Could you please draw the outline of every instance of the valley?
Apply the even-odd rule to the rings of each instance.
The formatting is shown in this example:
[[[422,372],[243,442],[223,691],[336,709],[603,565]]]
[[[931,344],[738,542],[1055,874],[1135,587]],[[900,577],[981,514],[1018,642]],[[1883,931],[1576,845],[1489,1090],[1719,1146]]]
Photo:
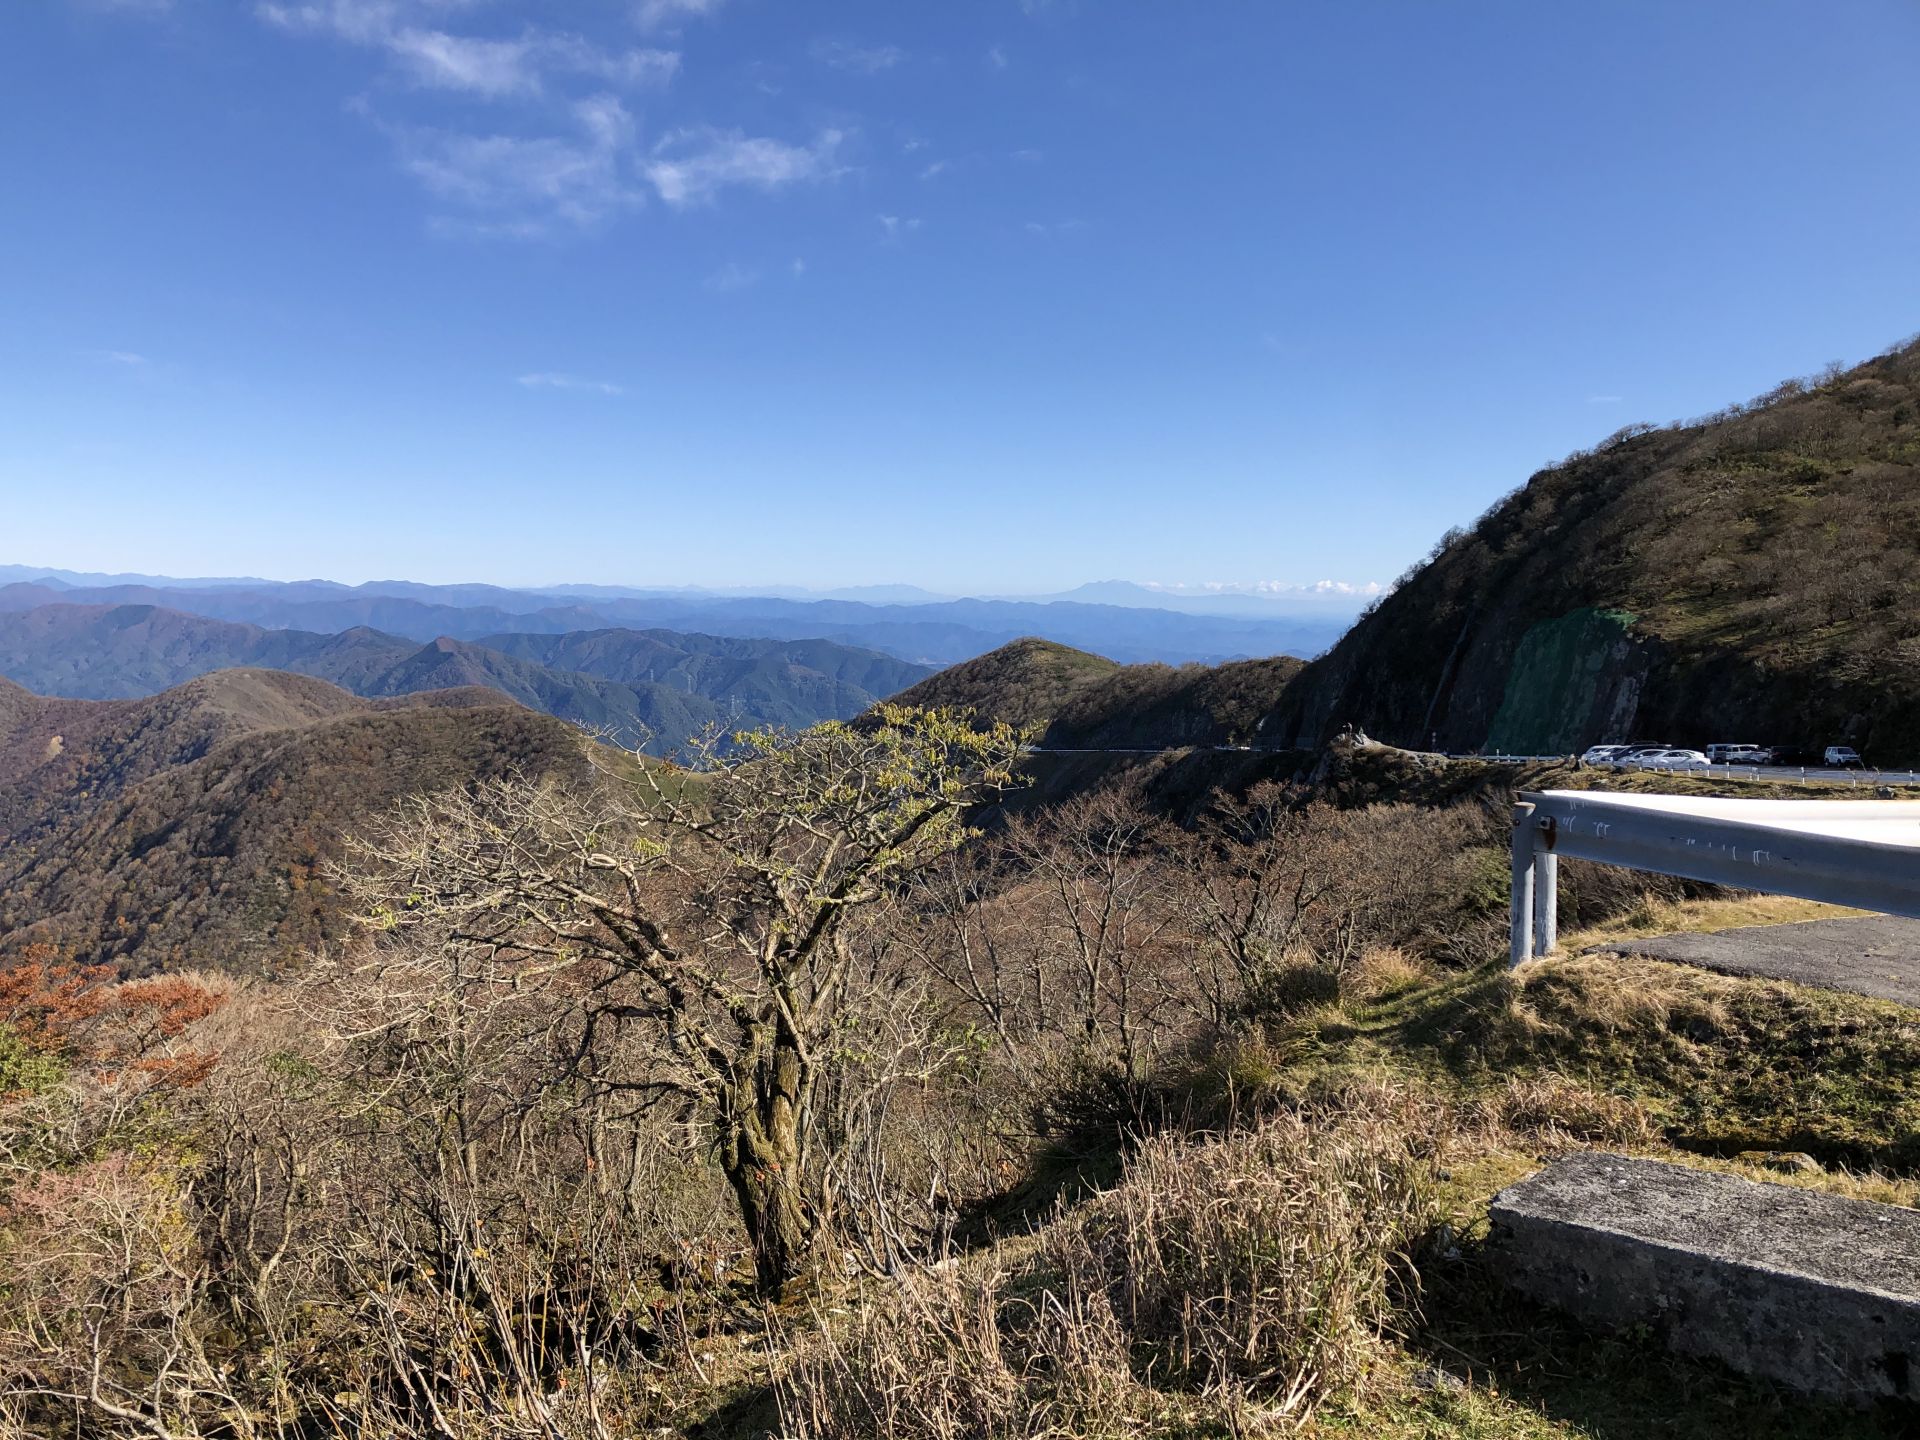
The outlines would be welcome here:
[[[661,631],[606,630],[558,635],[490,634],[472,642],[440,637],[423,645],[362,626],[331,634],[264,628],[148,605],[83,606],[62,603],[0,613],[0,674],[37,693],[84,699],[117,699],[153,694],[204,673],[235,666],[266,667],[315,676],[370,699],[480,686],[619,745],[657,755],[679,752],[706,729],[802,728],[822,720],[849,717],[929,673],[922,667],[826,641],[741,640]]]

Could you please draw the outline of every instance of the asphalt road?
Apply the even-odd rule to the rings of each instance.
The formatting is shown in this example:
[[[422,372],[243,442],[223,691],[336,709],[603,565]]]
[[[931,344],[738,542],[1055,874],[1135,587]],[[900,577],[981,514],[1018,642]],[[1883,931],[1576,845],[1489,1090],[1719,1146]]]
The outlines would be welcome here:
[[[1595,947],[1590,953],[1645,956],[1692,965],[1721,973],[1786,980],[1814,987],[1849,992],[1920,1008],[1920,921],[1881,915],[1638,939]]]

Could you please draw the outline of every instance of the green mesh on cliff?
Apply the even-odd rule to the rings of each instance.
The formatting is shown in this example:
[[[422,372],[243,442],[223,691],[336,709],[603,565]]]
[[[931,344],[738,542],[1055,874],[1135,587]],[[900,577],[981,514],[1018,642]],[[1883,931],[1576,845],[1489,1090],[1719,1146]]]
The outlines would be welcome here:
[[[1615,707],[1623,685],[1636,684],[1639,669],[1628,629],[1636,617],[1624,611],[1584,608],[1528,628],[1510,666],[1502,702],[1485,743],[1487,751],[1535,754],[1566,754],[1605,738],[1594,731]]]

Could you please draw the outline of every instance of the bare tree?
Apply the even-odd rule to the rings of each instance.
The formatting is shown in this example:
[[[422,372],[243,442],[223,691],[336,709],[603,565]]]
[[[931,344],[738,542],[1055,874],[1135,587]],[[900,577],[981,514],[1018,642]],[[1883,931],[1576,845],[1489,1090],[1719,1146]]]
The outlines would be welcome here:
[[[1345,893],[1352,866],[1339,837],[1340,818],[1326,810],[1300,808],[1294,793],[1272,783],[1256,786],[1244,799],[1221,798],[1214,812],[1175,849],[1185,877],[1182,896],[1191,928],[1202,941],[1200,951],[1211,1018],[1218,1025],[1245,1004],[1261,1000],[1278,967],[1292,954],[1311,949],[1336,968],[1348,958],[1354,944],[1355,916]]]
[[[1005,725],[983,734],[952,714],[883,707],[868,725],[828,724],[794,737],[767,732],[735,736],[727,753],[710,741],[699,773],[648,766],[591,794],[517,783],[421,801],[359,849],[358,894],[382,931],[428,933],[439,943],[567,973],[580,994],[572,1040],[581,1076],[595,1084],[670,1105],[708,1129],[753,1246],[759,1284],[773,1290],[809,1268],[828,1196],[819,1187],[822,1085],[859,1049],[861,1007],[886,995],[891,981],[860,969],[859,919],[893,902],[906,883],[961,843],[964,811],[1011,784],[1020,738]],[[600,1061],[608,1034],[626,1041],[613,1068]]]
[[[1132,789],[1115,787],[1076,796],[1036,821],[1012,825],[1006,844],[1015,864],[1026,871],[1032,883],[1033,928],[1058,979],[1063,1017],[1076,1032],[1081,1057],[1116,1066],[1121,1073],[1137,1079],[1184,986],[1173,973],[1183,962],[1169,951],[1168,871],[1158,857],[1168,832]]]

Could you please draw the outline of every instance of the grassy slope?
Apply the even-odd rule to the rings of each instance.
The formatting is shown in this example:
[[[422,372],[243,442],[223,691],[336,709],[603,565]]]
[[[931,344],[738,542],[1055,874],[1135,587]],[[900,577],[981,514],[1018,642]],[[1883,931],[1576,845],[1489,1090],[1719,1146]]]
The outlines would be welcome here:
[[[1652,1335],[1589,1336],[1558,1315],[1511,1297],[1483,1246],[1489,1198],[1565,1147],[1602,1147],[1898,1204],[1920,1203],[1920,1014],[1885,1002],[1645,961],[1563,955],[1510,974],[1500,958],[1465,972],[1389,966],[1357,977],[1339,1001],[1291,1014],[1269,1014],[1244,1043],[1205,1059],[1171,1085],[1170,1111],[1220,1120],[1385,1084],[1449,1114],[1442,1199],[1450,1231],[1422,1261],[1421,1317],[1410,1332],[1388,1342],[1372,1375],[1319,1412],[1304,1433],[1347,1440],[1635,1440],[1648,1436],[1838,1440],[1912,1433],[1910,1416],[1837,1410],[1666,1352]],[[1513,769],[1468,762],[1426,769],[1405,756],[1373,751],[1339,757],[1328,778],[1343,801],[1484,799],[1497,810],[1516,777]],[[1623,936],[1802,920],[1840,912],[1777,896],[1651,897],[1584,930],[1569,929],[1567,949]],[[1698,793],[1713,788],[1691,777],[1628,776],[1537,765],[1520,773],[1522,785]],[[744,1377],[713,1433],[743,1436],[770,1419],[764,1400]],[[1036,1242],[1024,1236],[989,1247],[966,1262],[981,1274],[1029,1272]],[[1137,1428],[1139,1434],[1249,1434],[1197,1402],[1182,1425]],[[1832,785],[1768,784],[1739,794],[1832,796]],[[1805,1171],[1741,1156],[1748,1152],[1796,1152],[1816,1158]]]
[[[1853,1440],[1911,1434],[1909,1414],[1852,1411],[1792,1396],[1707,1363],[1668,1354],[1653,1335],[1592,1335],[1506,1291],[1485,1248],[1487,1201],[1561,1149],[1599,1147],[1895,1204],[1919,1202],[1920,1016],[1899,1006],[1779,984],[1718,977],[1676,966],[1569,958],[1535,963],[1513,978],[1499,961],[1475,972],[1437,977],[1410,968],[1360,976],[1340,1002],[1267,1020],[1261,1034],[1185,1076],[1186,1114],[1248,1117],[1276,1108],[1324,1105],[1342,1095],[1396,1093],[1433,1120],[1444,1227],[1422,1251],[1417,1322],[1382,1345],[1367,1374],[1335,1396],[1299,1433],[1236,1420],[1207,1395],[1160,1382],[1164,1410],[1128,1430],[1140,1436],[1222,1437],[1291,1432],[1326,1440],[1628,1440],[1658,1435],[1726,1440]],[[1003,1240],[966,1258],[964,1273],[1030,1303],[1063,1284],[1041,1258],[1081,1211],[1069,1205],[1034,1234]],[[723,1342],[716,1366],[725,1400],[710,1392],[689,1407],[708,1419],[692,1433],[745,1438],[774,1422],[756,1352]],[[1772,918],[1742,899],[1699,904],[1686,913],[1704,926]],[[1751,1149],[1812,1151],[1829,1163],[1809,1170],[1784,1170],[1737,1154]],[[848,1297],[832,1314],[881,1301]],[[1062,1436],[1108,1435],[1069,1424]]]
[[[1501,965],[1434,983],[1416,983],[1279,1023],[1249,1081],[1282,1088],[1323,1086],[1356,1075],[1393,1077],[1466,1102],[1492,1103],[1545,1131],[1535,1147],[1494,1142],[1453,1171],[1450,1199],[1463,1244],[1458,1260],[1429,1267],[1425,1325],[1405,1350],[1403,1375],[1433,1363],[1473,1382],[1458,1394],[1404,1383],[1344,1404],[1318,1422],[1319,1433],[1404,1437],[1854,1436],[1904,1433],[1897,1417],[1853,1414],[1784,1397],[1707,1365],[1670,1356],[1645,1337],[1593,1337],[1504,1293],[1478,1246],[1491,1194],[1535,1169],[1543,1152],[1588,1143],[1905,1205],[1920,1199],[1912,1174],[1920,1165],[1920,1016],[1899,1006],[1778,983],[1734,979],[1655,962],[1571,957],[1533,963],[1511,978]],[[1696,903],[1671,917],[1710,929],[1798,912],[1739,900]],[[1731,1157],[1750,1151],[1802,1152],[1826,1162],[1823,1168],[1787,1172]],[[1610,1105],[1646,1117],[1646,1135],[1608,1134]]]

